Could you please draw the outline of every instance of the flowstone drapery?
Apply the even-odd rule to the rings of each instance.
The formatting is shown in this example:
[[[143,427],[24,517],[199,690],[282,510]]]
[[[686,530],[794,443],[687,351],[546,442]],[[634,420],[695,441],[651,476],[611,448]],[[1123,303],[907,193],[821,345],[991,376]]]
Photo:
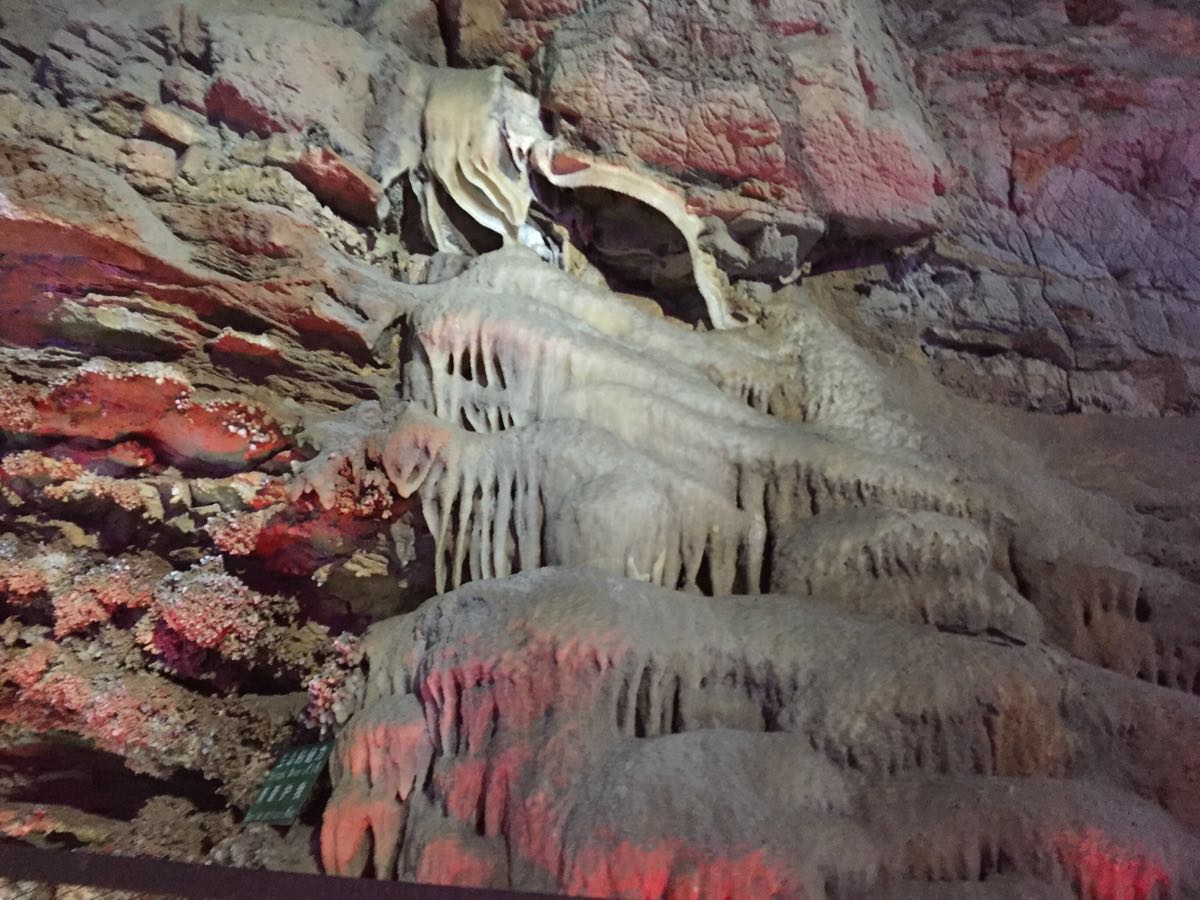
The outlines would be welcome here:
[[[415,612],[375,627],[365,642],[366,689],[339,739],[321,841],[325,868],[341,873],[625,896],[920,896],[926,881],[954,881],[964,896],[1029,896],[1076,887],[1084,897],[1183,895],[1197,886],[1200,812],[1189,774],[1169,761],[1200,734],[1192,697],[1172,696],[1071,658],[1046,640],[1049,609],[1032,604],[1013,559],[1029,525],[1071,492],[1054,484],[1046,496],[1015,499],[994,490],[985,472],[954,464],[926,409],[907,402],[882,369],[804,302],[769,312],[763,332],[692,331],[600,286],[586,285],[519,248],[530,208],[526,167],[560,188],[584,184],[632,194],[661,212],[683,233],[712,324],[729,327],[728,282],[698,242],[699,220],[664,186],[540,136],[514,141],[505,115],[519,104],[492,99],[490,115],[427,136],[426,168],[476,221],[502,234],[506,243],[448,284],[415,288],[397,321],[402,378],[397,399],[344,415],[347,438],[299,470],[292,491],[332,496],[366,472],[419,503],[433,544],[437,597]],[[455,74],[476,84],[475,92],[430,95],[426,129],[459,99],[516,94],[496,76]],[[481,152],[510,160],[507,201],[475,161]]]
[[[989,879],[1016,896],[1063,881],[1122,876],[1155,889],[1193,880],[1197,842],[1156,804],[1097,779],[1099,772],[1151,772],[1155,791],[1183,800],[1189,776],[1166,763],[1198,737],[1190,697],[1149,704],[1155,690],[1046,651],[854,616],[791,596],[698,599],[580,569],[547,569],[456,590],[410,616],[379,626],[368,638],[369,677],[365,703],[340,740],[322,841],[327,868],[361,873],[372,846],[377,876],[400,870],[437,878],[470,872],[482,882],[559,888],[578,893],[674,894],[698,887],[703,897],[752,884],[789,896],[916,896],[920,880],[955,881],[967,897]],[[1099,729],[1108,736],[1103,751],[1085,749]],[[1195,806],[1172,811],[1185,821],[1197,815]]]
[[[552,235],[543,234],[529,217],[533,195],[531,172],[562,189],[596,188],[633,198],[661,214],[683,236],[691,262],[692,273],[711,322],[717,329],[735,325],[735,309],[728,279],[701,240],[708,225],[689,208],[683,195],[627,165],[619,165],[571,147],[548,136],[540,124],[537,100],[511,85],[500,68],[481,71],[438,70],[430,76],[420,120],[424,141],[418,162],[407,173],[388,169],[393,178],[406,173],[411,179],[428,236],[440,251],[474,253],[470,240],[454,226],[448,206],[460,210],[481,227],[500,236],[505,244],[524,244],[547,260],[561,257],[569,237],[561,227]]]
[[[916,896],[921,878],[958,881],[967,896],[984,879],[1015,896],[1120,877],[1151,891],[1195,883],[1199,846],[1182,825],[1200,821],[1188,774],[1169,762],[1200,728],[1190,696],[1151,699],[1159,690],[1086,665],[1043,642],[1044,616],[1019,591],[1009,561],[1018,512],[1010,501],[969,480],[894,402],[885,376],[809,307],[772,324],[784,337],[771,347],[742,334],[683,330],[597,288],[585,288],[514,248],[482,258],[452,285],[418,290],[400,321],[404,366],[400,396],[389,408],[346,415],[374,429],[300,471],[295,489],[325,491],[341,471],[384,473],[399,497],[418,496],[435,548],[439,596],[414,613],[376,627],[366,641],[366,695],[340,737],[322,840],[325,865],[332,871],[545,889],[640,896],[756,891],[787,896]],[[1113,815],[1114,806],[1131,811],[1135,827]]]

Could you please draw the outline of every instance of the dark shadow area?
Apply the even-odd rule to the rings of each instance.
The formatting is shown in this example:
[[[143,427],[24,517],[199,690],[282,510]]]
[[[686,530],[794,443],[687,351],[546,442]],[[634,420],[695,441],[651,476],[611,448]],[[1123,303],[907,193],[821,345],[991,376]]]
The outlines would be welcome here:
[[[40,803],[69,806],[84,812],[130,822],[148,800],[165,795],[184,798],[200,811],[221,811],[227,804],[218,793],[218,785],[193,773],[179,772],[166,779],[130,772],[121,757],[92,747],[71,736],[44,735],[30,741],[0,748],[0,789],[6,801]]]
[[[433,179],[434,191],[442,211],[459,238],[472,250],[479,254],[495,251],[503,247],[503,238],[497,233],[483,226],[457,204],[438,181]]]
[[[704,323],[705,327],[711,327],[705,303],[693,276],[691,258],[685,238],[667,217],[649,205],[623,194],[599,188],[559,189],[534,173],[531,180],[536,198],[549,217],[568,231],[572,242],[603,275],[612,290],[647,297],[656,302],[666,315],[691,324]]]
[[[831,272],[864,268],[879,265],[892,268],[896,261],[896,250],[921,244],[928,236],[908,234],[890,237],[881,235],[859,236],[848,234],[843,224],[832,220],[827,231],[807,255],[811,275],[819,275]]]

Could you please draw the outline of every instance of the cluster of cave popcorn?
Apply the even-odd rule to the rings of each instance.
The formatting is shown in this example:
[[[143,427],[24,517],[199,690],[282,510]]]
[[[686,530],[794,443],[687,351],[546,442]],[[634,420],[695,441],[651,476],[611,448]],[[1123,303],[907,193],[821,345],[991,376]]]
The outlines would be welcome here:
[[[1200,890],[1200,800],[1191,781],[1200,731],[1195,698],[1124,677],[1140,661],[1087,663],[1044,640],[1046,613],[1021,590],[1009,556],[1022,514],[960,470],[880,366],[806,302],[752,309],[764,328],[738,326],[749,314],[703,243],[704,224],[674,191],[646,175],[556,143],[539,126],[537,104],[494,70],[447,72],[427,93],[422,154],[392,175],[410,179],[427,231],[441,250],[462,249],[461,213],[504,241],[451,282],[410,286],[396,318],[404,369],[395,400],[365,402],[326,427],[322,455],[299,466],[291,490],[330,502],[345,479],[417,498],[434,543],[438,597],[368,632],[362,670],[348,676],[320,845],[325,869],[340,874],[627,897],[1176,897]],[[593,187],[628,195],[658,210],[683,234],[711,330],[663,317],[591,276],[566,233],[535,221],[532,177],[561,188]],[[1132,600],[1116,597],[1104,611],[1132,618]]]

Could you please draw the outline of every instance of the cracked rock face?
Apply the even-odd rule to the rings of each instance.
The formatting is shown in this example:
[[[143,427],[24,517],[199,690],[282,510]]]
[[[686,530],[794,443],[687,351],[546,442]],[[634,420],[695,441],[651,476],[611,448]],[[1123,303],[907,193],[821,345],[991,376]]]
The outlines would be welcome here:
[[[1195,257],[1200,19],[1182,3],[1035,1],[1005,5],[921,0],[603,1],[277,0],[249,11],[225,0],[24,5],[0,0],[0,832],[9,840],[344,875],[617,897],[1190,897],[1200,895],[1200,426],[1200,264]],[[239,825],[275,750],[323,737],[337,740],[329,774],[295,829]]]

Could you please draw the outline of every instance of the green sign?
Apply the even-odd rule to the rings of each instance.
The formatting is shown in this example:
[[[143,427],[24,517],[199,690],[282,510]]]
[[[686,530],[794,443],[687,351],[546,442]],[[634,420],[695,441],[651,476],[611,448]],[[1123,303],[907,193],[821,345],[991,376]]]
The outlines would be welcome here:
[[[259,793],[243,820],[243,824],[257,822],[289,825],[293,823],[307,801],[317,779],[324,768],[333,746],[332,741],[320,744],[292,747],[283,752],[278,761],[267,774]]]

